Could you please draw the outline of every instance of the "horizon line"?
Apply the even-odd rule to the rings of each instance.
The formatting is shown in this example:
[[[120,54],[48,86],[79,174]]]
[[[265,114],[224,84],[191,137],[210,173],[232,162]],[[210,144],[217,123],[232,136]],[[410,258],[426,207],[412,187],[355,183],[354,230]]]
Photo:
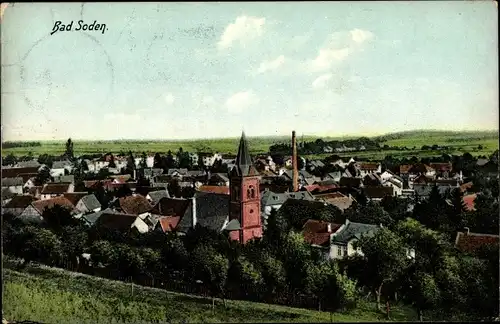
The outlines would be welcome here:
[[[401,130],[383,133],[360,133],[338,134],[310,134],[302,133],[301,136],[324,138],[368,137],[370,138],[386,136],[393,134],[409,133],[416,132],[437,132],[460,133],[484,133],[499,132],[499,129],[479,129],[475,130],[465,129],[461,130],[441,129],[411,129],[409,130]],[[36,140],[38,139],[10,140],[2,140],[1,143],[12,142],[53,142],[66,141],[70,138],[73,142],[78,141],[102,141],[106,142],[117,141],[154,141],[173,142],[209,140],[238,139],[241,136],[227,137],[183,138],[177,139],[145,138],[142,139],[138,138],[115,138],[111,139],[93,138],[75,138],[71,137],[65,138]],[[267,135],[245,136],[248,138],[287,137],[292,135],[284,134],[275,134],[273,135]]]

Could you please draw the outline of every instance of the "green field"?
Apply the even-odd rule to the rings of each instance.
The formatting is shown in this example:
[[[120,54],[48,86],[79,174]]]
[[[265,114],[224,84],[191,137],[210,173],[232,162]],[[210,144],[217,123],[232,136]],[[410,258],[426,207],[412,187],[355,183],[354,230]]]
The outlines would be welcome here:
[[[4,260],[3,281],[3,317],[9,321],[31,320],[46,323],[138,323],[154,322],[158,323],[189,322],[330,322],[330,313],[310,310],[242,301],[228,301],[225,309],[220,299],[216,301],[215,313],[212,312],[212,299],[157,289],[131,285],[123,282],[109,280],[37,265],[30,265],[21,272],[11,269],[12,265],[7,265]],[[376,312],[374,303],[365,303],[362,307],[347,313],[333,313],[332,319],[336,322],[381,321],[385,320],[385,315]],[[391,314],[393,321],[416,320],[415,312],[406,307],[393,307]]]
[[[433,144],[451,147],[446,153],[461,154],[468,152],[474,155],[489,155],[499,148],[499,137],[498,132],[492,131],[465,132],[431,131],[411,131],[409,132],[394,133],[382,136],[385,140],[380,144],[395,147],[406,147],[411,150],[401,151],[396,150],[388,151],[351,152],[338,154],[343,157],[357,156],[361,158],[374,159],[382,159],[386,155],[391,155],[396,157],[416,155],[420,157],[433,156],[438,156],[446,152],[440,151],[420,151],[423,145],[433,146]],[[141,152],[152,153],[165,153],[170,150],[175,153],[181,146],[184,151],[195,152],[215,152],[236,154],[239,138],[227,138],[223,139],[191,140],[146,140],[136,141],[132,140],[100,141],[74,141],[74,152],[78,155],[82,154],[103,153],[110,152],[115,153],[131,151],[136,154]],[[11,153],[17,156],[26,155],[31,152],[36,156],[43,154],[59,155],[63,153],[65,148],[64,141],[42,141],[39,147],[23,147],[2,149],[2,155]],[[290,141],[290,137],[277,136],[273,137],[248,137],[250,154],[267,153],[271,145]],[[334,140],[339,140],[357,137],[355,136],[347,137],[322,137],[323,141]],[[320,137],[312,136],[304,136],[304,141],[313,141]],[[327,156],[332,154],[322,154],[318,156]],[[297,140],[303,140],[300,135]],[[478,149],[480,144],[482,148]]]

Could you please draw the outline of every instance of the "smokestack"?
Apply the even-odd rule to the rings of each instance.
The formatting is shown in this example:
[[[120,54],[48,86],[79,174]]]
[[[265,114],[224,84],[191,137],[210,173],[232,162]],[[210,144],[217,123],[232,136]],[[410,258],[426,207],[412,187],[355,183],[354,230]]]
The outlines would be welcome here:
[[[298,174],[297,155],[297,150],[296,135],[295,131],[292,131],[292,157],[293,175],[292,179],[293,183],[293,191],[296,192],[298,191]]]

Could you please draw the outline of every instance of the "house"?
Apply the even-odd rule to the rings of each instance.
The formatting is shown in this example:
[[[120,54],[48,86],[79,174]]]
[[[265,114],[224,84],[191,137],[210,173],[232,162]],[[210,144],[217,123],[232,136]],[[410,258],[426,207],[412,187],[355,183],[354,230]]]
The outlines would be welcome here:
[[[18,195],[12,197],[9,202],[4,205],[3,208],[2,214],[10,214],[14,216],[18,216],[29,206],[35,201],[39,199],[32,196],[26,195]]]
[[[341,177],[342,177],[342,172],[340,171],[336,171],[334,172],[328,173],[324,178],[323,180],[333,180],[337,182],[339,182]]]
[[[327,260],[328,252],[330,246],[332,234],[338,230],[342,225],[338,224],[315,220],[309,219],[304,225],[303,229],[304,241],[315,247],[319,248],[325,251],[324,256]]]
[[[346,222],[332,234],[331,242],[328,253],[330,259],[342,259],[356,254],[363,255],[361,249],[355,249],[353,245],[362,237],[365,236],[369,237],[374,235],[377,231],[381,229],[381,225],[376,225],[357,223],[346,220]]]
[[[321,169],[325,166],[323,162],[319,160],[314,160],[309,162],[309,167],[311,171],[318,170],[316,169]]]
[[[42,167],[43,169],[44,165],[39,167],[18,167],[8,168],[2,167],[1,172],[1,177],[4,178],[13,178],[20,177],[21,174],[38,174],[38,173]]]
[[[449,178],[451,174],[453,168],[452,167],[452,163],[450,162],[446,162],[448,163],[430,163],[429,165],[433,170],[434,168],[436,176],[444,178]]]
[[[199,192],[210,193],[222,194],[229,195],[230,193],[229,186],[216,186],[206,185],[202,185],[197,189]]]
[[[107,213],[113,213],[113,210],[109,208],[95,212],[82,215],[80,219],[88,226],[90,227],[94,226],[97,221],[102,214]]]
[[[359,188],[363,187],[363,182],[361,178],[347,177],[341,177],[339,184],[341,187],[354,188]]]
[[[156,176],[164,174],[163,173],[163,169],[159,168],[143,168],[145,169],[141,169],[137,170],[138,176],[142,177],[148,180],[152,179]]]
[[[351,195],[347,196],[339,192],[334,192],[332,193],[320,194],[314,195],[314,198],[319,201],[335,206],[343,212],[351,206],[355,201],[355,200]]]
[[[77,203],[75,206],[78,211],[83,214],[99,212],[102,208],[100,202],[99,202],[94,194],[87,194],[81,198]],[[66,197],[66,195],[63,196]]]
[[[131,195],[133,196],[123,197],[115,200],[110,206],[113,209],[118,212],[130,215],[140,215],[149,212],[153,207],[149,202],[145,196],[139,195]]]
[[[45,210],[52,208],[55,206],[60,206],[66,208],[71,211],[72,215],[74,212],[74,205],[67,199],[61,196],[53,198],[33,201],[17,218],[26,223],[33,223],[40,224],[44,222],[43,214]]]
[[[359,173],[361,177],[363,177],[369,174],[377,173],[381,173],[381,165],[380,163],[368,162],[355,162],[355,166],[358,171],[359,169]]]
[[[429,178],[435,178],[436,174],[436,172],[433,168],[426,164],[420,163],[418,163],[411,166],[408,171],[408,179],[411,180],[420,175],[422,175]]]
[[[337,160],[336,160],[330,163],[333,164],[331,165],[337,166],[343,169],[344,168],[348,165],[350,165],[348,164],[355,161],[352,159],[347,163],[342,160],[343,159],[339,159]]]
[[[36,160],[30,160],[28,161],[22,161],[16,162],[18,163],[13,166],[16,168],[23,168],[28,167],[39,168],[43,165]]]
[[[154,206],[163,198],[170,198],[170,196],[167,190],[157,190],[155,191],[151,191],[145,196],[152,206]]]
[[[6,188],[7,189],[11,192],[15,194],[22,195],[25,182],[24,183],[23,178],[19,177],[15,177],[13,178],[2,178],[1,183],[2,188]]]
[[[133,215],[124,213],[112,212],[103,212],[94,223],[94,226],[104,229],[115,230],[121,232],[128,232],[134,230],[142,234],[147,232],[150,230],[150,226],[142,219],[137,215]]]
[[[161,217],[165,216],[174,217],[179,217],[179,220],[185,217],[192,218],[188,214],[189,210],[188,210],[192,202],[191,199],[171,198],[162,198],[153,208],[151,211],[151,215],[156,215]]]
[[[390,179],[394,179],[399,182],[400,182],[402,186],[404,182],[403,178],[402,178],[391,171],[389,170],[385,170],[384,172],[380,174],[380,177],[384,183]]]
[[[271,213],[272,209],[278,210],[288,199],[294,199],[303,200],[314,201],[314,197],[311,193],[307,191],[291,192],[281,193],[277,193],[267,190],[261,194],[261,215],[263,218],[265,224]]]
[[[41,192],[41,200],[50,199],[61,195],[65,193],[70,193],[74,192],[74,185],[71,183],[48,183],[43,186],[43,188]]]
[[[189,154],[189,159],[190,157],[191,164],[195,166],[198,165],[199,159],[199,158],[198,154],[193,152],[192,152],[187,153]]]
[[[178,216],[164,216],[159,218],[159,220],[155,229],[165,233],[169,232],[173,232],[177,227],[179,223],[181,218]]]
[[[2,206],[3,206],[9,202],[13,197],[17,195],[17,194],[12,193],[8,188],[1,188],[1,196]]]
[[[460,188],[460,183],[456,180],[448,179],[450,180],[436,180],[430,181],[426,183],[413,183],[413,189],[415,193],[422,197],[430,196],[431,191],[433,186],[437,186],[440,194],[443,195],[452,190],[456,188]]]
[[[333,148],[330,146],[326,146],[323,148],[323,152],[325,153],[329,153],[333,152]]]
[[[464,195],[462,198],[463,201],[465,205],[466,210],[469,211],[474,211],[475,209],[475,203],[474,203],[477,196],[476,194],[471,194],[469,195]]]
[[[151,182],[151,187],[162,188],[168,189],[170,178],[170,176],[166,175],[161,175],[153,178],[153,179]]]
[[[467,232],[458,232],[456,238],[455,243],[455,247],[460,251],[465,253],[474,254],[478,252],[482,249],[489,246],[499,246],[499,235],[484,234],[476,233],[471,233],[467,228]]]
[[[403,187],[403,182],[399,181],[397,178],[393,177],[392,177],[382,183],[382,185],[388,187],[392,187],[394,192],[394,196],[400,196],[402,195]]]
[[[293,166],[293,160],[291,156],[287,156],[289,157],[284,158],[284,166],[287,168],[292,168]],[[297,163],[300,164],[299,159],[301,160],[303,166],[307,165],[306,164],[306,159],[303,157],[299,157],[301,156],[297,157]]]
[[[370,174],[366,174],[363,178],[363,185],[366,186],[381,186],[382,184],[382,180],[380,176],[376,173],[368,173]]]
[[[186,233],[191,228],[193,228],[197,225],[208,228],[215,231],[221,232],[229,221],[229,206],[230,196],[225,194],[210,193],[196,192],[189,205],[185,215],[178,224],[177,230],[182,233]]]
[[[199,153],[199,158],[201,158],[204,166],[208,167],[212,167],[216,160],[222,160],[222,155],[217,152],[217,153],[214,154],[210,153]]]
[[[215,174],[210,174],[209,177],[208,183],[209,185],[220,186],[229,186],[229,179],[227,174],[223,173],[213,173]]]
[[[71,173],[72,169],[72,165],[70,161],[54,161],[52,167],[50,171],[50,175],[53,177],[62,176]]]
[[[53,177],[53,183],[70,183],[75,184],[75,180],[74,175],[61,175]]]
[[[394,196],[394,188],[391,186],[364,186],[363,191],[366,196],[369,200],[376,201],[380,201],[385,197],[390,197]]]

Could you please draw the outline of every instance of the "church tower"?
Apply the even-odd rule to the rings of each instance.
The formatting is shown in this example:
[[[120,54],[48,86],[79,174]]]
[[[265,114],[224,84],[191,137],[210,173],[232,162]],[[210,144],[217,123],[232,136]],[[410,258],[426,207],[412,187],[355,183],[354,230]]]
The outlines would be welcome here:
[[[244,244],[250,239],[262,236],[262,231],[260,205],[259,175],[251,160],[248,149],[248,144],[244,132],[243,132],[240,140],[238,152],[234,166],[230,173],[230,205],[229,216],[230,220],[237,219],[240,225],[240,230],[230,232],[230,238]]]

